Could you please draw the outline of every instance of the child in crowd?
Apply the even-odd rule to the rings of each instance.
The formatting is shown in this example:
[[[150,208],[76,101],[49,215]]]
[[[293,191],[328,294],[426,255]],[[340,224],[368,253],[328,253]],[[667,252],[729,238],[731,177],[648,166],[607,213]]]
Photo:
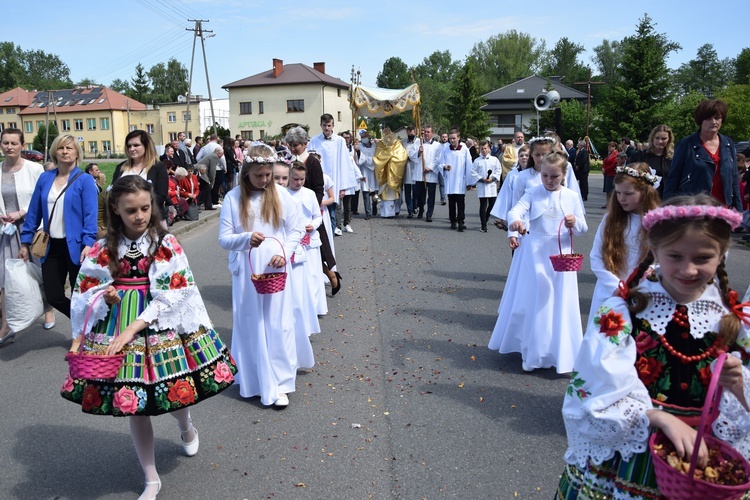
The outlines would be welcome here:
[[[239,185],[226,194],[221,210],[219,234],[219,246],[229,251],[229,268],[232,275],[233,317],[233,330],[232,353],[238,367],[237,379],[242,397],[260,396],[262,405],[284,407],[289,404],[288,394],[294,392],[298,362],[293,315],[286,313],[293,308],[293,297],[288,274],[284,289],[275,293],[259,294],[252,282],[252,275],[265,273],[268,266],[278,273],[285,268],[303,236],[305,226],[298,207],[286,189],[278,189],[273,181],[273,165],[283,163],[267,145],[251,147],[241,169]]]
[[[490,154],[490,147],[488,141],[484,140],[479,143],[480,154],[474,161],[472,165],[471,172],[472,179],[476,182],[477,193],[480,203],[480,220],[482,232],[487,232],[487,223],[491,211],[495,203],[497,196],[497,183],[502,179],[502,166],[497,158]]]
[[[307,294],[312,300],[312,310],[320,317],[328,312],[320,250],[321,242],[318,228],[323,222],[321,210],[314,192],[305,187],[307,169],[302,162],[293,162],[291,166],[288,190],[293,197],[300,202],[302,213],[306,223],[305,228],[306,234],[303,238],[300,247],[304,250],[307,262],[304,266],[309,290]],[[319,328],[315,331],[310,331],[307,333],[316,333],[320,332]]]
[[[224,390],[233,383],[236,367],[225,346],[213,328],[182,248],[175,237],[163,231],[152,185],[138,175],[120,177],[112,186],[108,200],[109,221],[107,237],[95,243],[83,261],[72,296],[71,319],[73,337],[84,336],[83,349],[92,353],[112,355],[124,351],[125,358],[114,380],[90,380],[66,378],[62,391],[62,397],[81,405],[84,412],[98,415],[130,416],[130,430],[140,464],[145,474],[146,487],[140,499],[155,498],[161,486],[155,464],[154,437],[150,416],[170,412],[177,419],[185,454],[195,456],[199,446],[198,434],[191,421],[189,407]]]
[[[641,216],[660,205],[657,188],[660,178],[652,174],[647,163],[635,163],[627,166],[616,167],[613,185],[615,194],[598,228],[590,256],[590,265],[597,278],[588,318],[592,318],[602,303],[616,293],[620,281],[625,280],[646,254],[645,232],[641,228]]]
[[[679,457],[690,461],[701,411],[712,374],[712,362],[725,350],[747,351],[750,346],[749,326],[740,319],[749,312],[747,304],[737,304],[737,293],[730,289],[725,268],[726,253],[731,242],[731,231],[739,225],[741,215],[724,207],[707,195],[674,198],[643,216],[642,225],[647,232],[649,252],[617,295],[607,300],[588,321],[588,327],[564,401],[563,413],[568,439],[567,466],[558,488],[557,498],[660,498],[647,441],[655,428],[659,428],[674,445]],[[731,355],[726,358],[718,383],[725,389],[719,405],[719,416],[712,426],[714,434],[750,459],[750,413],[748,409],[750,372],[737,357]],[[699,451],[698,463],[705,465],[708,454],[704,441]]]
[[[507,230],[507,213],[515,205],[513,197],[515,184],[518,176],[527,167],[530,154],[528,145],[523,145],[517,152],[517,163],[506,175],[501,187],[498,197],[490,214],[500,220],[495,221],[495,225],[502,230]]]
[[[542,184],[529,189],[508,214],[510,248],[521,248],[512,261],[498,311],[499,315],[488,348],[504,353],[521,352],[524,371],[555,366],[558,373],[570,372],[581,342],[582,332],[578,298],[577,274],[573,272],[557,272],[553,270],[549,256],[558,254],[558,232],[562,233],[561,238],[568,241],[567,228],[579,235],[585,233],[587,228],[579,195],[561,185],[567,169],[567,155],[561,151],[544,155],[537,164],[540,165]],[[525,219],[529,220],[529,230],[521,246],[514,232],[526,233]]]

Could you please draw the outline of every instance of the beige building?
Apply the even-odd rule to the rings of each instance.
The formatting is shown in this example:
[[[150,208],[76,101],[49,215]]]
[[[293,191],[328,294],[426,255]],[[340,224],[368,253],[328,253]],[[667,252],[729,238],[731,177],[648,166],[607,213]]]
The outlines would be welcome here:
[[[312,67],[299,63],[285,65],[281,59],[273,59],[273,69],[224,85],[229,94],[230,128],[233,134],[240,133],[245,140],[256,140],[279,135],[293,125],[308,125],[312,135],[317,134],[321,114],[330,113],[334,118],[336,132],[351,129],[351,112],[348,101],[349,84],[325,73],[325,63],[314,63]]]
[[[59,132],[71,134],[77,138],[87,156],[124,153],[124,139],[131,127],[130,118],[131,113],[147,111],[145,105],[103,86],[90,86],[64,90],[33,92],[18,88],[0,94],[0,114],[5,118],[0,121],[0,126],[5,127],[15,126],[24,132],[26,143],[30,147],[40,127],[48,121],[56,123]]]

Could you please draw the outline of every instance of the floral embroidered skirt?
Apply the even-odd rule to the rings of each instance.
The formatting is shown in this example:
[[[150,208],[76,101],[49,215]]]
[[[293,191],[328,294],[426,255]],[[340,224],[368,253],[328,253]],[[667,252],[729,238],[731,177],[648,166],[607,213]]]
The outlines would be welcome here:
[[[61,392],[62,397],[82,406],[82,411],[90,414],[121,416],[140,415],[145,416],[156,415],[188,407],[221,392],[233,383],[237,368],[227,348],[215,330],[201,327],[197,332],[181,335],[174,331],[144,330],[123,348],[125,358],[115,379],[109,380],[73,379],[68,373]],[[149,302],[148,287],[144,289],[131,289],[121,292],[121,303],[112,306],[105,319],[97,323],[86,336],[83,349],[104,354],[110,341],[116,333],[135,320]]]
[[[567,465],[562,475],[555,498],[559,500],[590,499],[617,499],[621,498],[654,500],[663,498],[659,492],[657,486],[650,454],[647,451],[633,456],[630,461],[623,461],[618,452],[613,459],[605,461],[598,466],[590,462],[585,470],[581,470],[572,465]]]

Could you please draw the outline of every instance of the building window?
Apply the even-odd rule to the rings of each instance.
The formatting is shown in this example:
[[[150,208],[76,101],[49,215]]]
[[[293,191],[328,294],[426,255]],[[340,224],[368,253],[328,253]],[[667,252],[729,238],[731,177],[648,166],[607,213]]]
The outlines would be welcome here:
[[[264,114],[264,103],[263,101],[259,101],[258,104],[258,114]]]
[[[97,141],[89,141],[89,152],[92,153],[97,153]]]
[[[133,132],[133,131],[137,130],[137,126],[135,125],[130,125],[129,128],[129,132]]]
[[[170,132],[169,134],[169,138],[170,142],[178,139],[178,133],[176,132]]]
[[[253,132],[251,131],[241,131],[241,136],[243,140],[253,140]]]
[[[497,115],[497,124],[499,128],[513,128],[514,132],[521,131],[522,123],[522,114],[503,114],[501,115]]]
[[[25,126],[25,133],[33,133],[33,122],[29,121],[25,121],[27,122],[24,122]]]
[[[3,129],[4,131],[4,124],[0,122],[0,131],[1,133]]]
[[[148,134],[154,134],[154,124],[147,124],[146,126],[146,130]]]
[[[183,112],[183,122],[188,122],[191,120],[191,116],[190,112]]]
[[[341,89],[339,89],[341,88],[337,89],[337,97],[341,97]]]
[[[76,119],[74,120],[75,130],[78,131],[82,131],[83,129],[83,120],[81,119]]]
[[[87,129],[90,130],[96,130],[96,119],[94,118],[88,118],[87,121]]]
[[[15,114],[15,108],[7,108],[7,109],[6,113],[9,114]],[[10,126],[9,128],[11,128]]]
[[[102,150],[105,151],[111,151],[111,142],[109,141],[102,141]]]
[[[265,132],[264,130],[260,130],[259,132],[259,136],[260,140],[264,140],[265,138]]]
[[[287,112],[305,112],[304,101],[302,98],[297,100],[287,100]]]
[[[8,128],[17,128],[17,126],[16,122],[8,122]]]
[[[0,114],[3,114],[4,112],[4,108],[0,108]],[[32,105],[33,107],[33,104]]]
[[[109,130],[110,126],[110,123],[109,118],[101,118],[100,121],[100,126],[101,130]]]
[[[174,112],[168,112],[168,122],[171,123],[175,123],[176,121],[176,113]]]
[[[250,102],[240,102],[240,114],[252,114],[252,103]]]
[[[40,127],[46,123],[43,121],[37,121],[36,126],[37,124],[37,129],[38,131]],[[29,132],[31,132],[30,130]]]
[[[337,121],[340,122],[342,121],[342,115],[341,111],[338,111],[337,114]]]
[[[70,120],[64,119],[66,120],[62,120],[62,130],[65,131],[70,131]]]

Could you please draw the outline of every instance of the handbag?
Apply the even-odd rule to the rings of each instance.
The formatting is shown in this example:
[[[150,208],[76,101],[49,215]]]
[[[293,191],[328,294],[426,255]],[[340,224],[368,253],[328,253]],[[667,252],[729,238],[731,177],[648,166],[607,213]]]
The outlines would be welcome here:
[[[194,203],[190,203],[184,215],[183,214],[183,219],[187,221],[197,221],[199,218],[199,210],[198,206]]]
[[[30,326],[44,311],[44,298],[40,287],[42,283],[41,269],[31,262],[26,262],[22,259],[9,259],[5,260],[5,280],[3,284],[5,291],[6,320],[12,332],[19,332]]]
[[[42,258],[46,256],[49,248],[50,239],[49,232],[49,226],[51,223],[57,203],[62,195],[63,195],[68,188],[82,173],[79,171],[77,175],[67,183],[55,200],[46,225],[44,229],[37,230],[33,237],[30,249],[31,254],[39,258]]]

